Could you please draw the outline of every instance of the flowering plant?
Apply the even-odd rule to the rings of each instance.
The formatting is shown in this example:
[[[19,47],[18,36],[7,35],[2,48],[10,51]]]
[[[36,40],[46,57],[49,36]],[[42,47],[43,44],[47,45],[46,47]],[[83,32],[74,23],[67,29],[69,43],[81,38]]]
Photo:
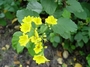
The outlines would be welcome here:
[[[45,58],[44,53],[44,49],[47,47],[43,45],[45,44],[43,43],[47,40],[47,36],[51,34],[49,33],[48,35],[47,31],[51,30],[52,32],[51,28],[52,26],[57,24],[57,19],[53,17],[55,16],[47,16],[49,17],[45,19],[45,23],[42,23],[42,21],[40,17],[28,16],[27,16],[23,18],[22,21],[20,28],[20,31],[19,31],[15,33],[14,34],[12,40],[13,48],[17,50],[18,53],[22,52],[25,47],[26,47],[31,55],[34,56],[33,59],[34,61],[35,59],[36,63],[41,64],[41,63],[45,63],[46,61],[50,61],[49,60]],[[17,42],[17,46],[16,44]],[[44,27],[46,28],[43,28]]]
[[[81,8],[86,4],[81,4],[76,0],[28,0],[28,4],[27,4],[26,8],[22,9],[17,11],[16,15],[18,20],[21,25],[20,26],[20,31],[18,31],[13,34],[12,43],[12,47],[18,52],[16,53],[20,53],[25,49],[23,48],[27,48],[28,52],[33,56],[33,60],[34,60],[39,64],[44,63],[48,61],[49,61],[44,55],[44,49],[46,49],[45,42],[51,42],[54,47],[57,47],[58,43],[59,44],[65,43],[64,44],[63,48],[64,47],[70,51],[74,49],[78,46],[82,47],[84,43],[87,43],[89,39],[88,37],[90,36],[90,35],[86,35],[85,31],[84,30],[86,30],[86,27],[84,27],[86,23],[87,25],[88,24],[90,20],[89,20],[90,18],[87,13],[88,12],[87,9],[88,7],[85,6],[85,9]],[[78,21],[79,19],[81,20],[81,19],[86,21],[86,22],[84,25],[83,21]],[[75,45],[71,45],[75,42],[76,42]],[[78,30],[81,32],[76,33],[77,31]],[[82,30],[83,26],[85,29],[83,30]],[[90,30],[87,29],[89,31],[90,33]],[[78,27],[79,25],[79,29]],[[82,33],[83,31],[83,35]]]

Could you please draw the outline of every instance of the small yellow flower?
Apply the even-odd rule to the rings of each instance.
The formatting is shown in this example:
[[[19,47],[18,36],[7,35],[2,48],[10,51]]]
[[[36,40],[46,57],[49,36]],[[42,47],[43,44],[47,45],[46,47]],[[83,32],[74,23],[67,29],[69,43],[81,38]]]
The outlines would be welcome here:
[[[20,30],[24,33],[30,32],[31,28],[31,24],[27,23],[21,23]]]
[[[31,37],[30,36],[31,42],[32,42],[36,44],[41,41],[41,38],[39,36],[37,31],[35,29],[35,35]]]
[[[30,38],[32,40],[30,41],[36,44],[41,41],[41,38],[39,37],[33,36]]]
[[[36,44],[34,50],[37,55],[39,52],[41,52],[42,48],[43,48],[42,43],[43,42],[40,42]]]
[[[45,19],[45,22],[50,25],[54,25],[57,24],[57,20],[58,19],[54,18],[54,16],[47,16],[49,17]]]
[[[26,17],[23,18],[25,19],[21,20],[25,23],[30,23],[30,25],[33,20],[33,17],[28,16]]]
[[[19,37],[19,42],[21,46],[26,46],[26,45],[29,41],[28,35],[23,34],[23,35]]]
[[[33,59],[34,60],[35,60],[37,64],[41,64],[49,61],[46,57],[45,59],[45,56],[39,55],[35,55]]]
[[[33,22],[37,25],[41,25],[42,23],[42,21],[40,17],[35,17],[33,20]]]

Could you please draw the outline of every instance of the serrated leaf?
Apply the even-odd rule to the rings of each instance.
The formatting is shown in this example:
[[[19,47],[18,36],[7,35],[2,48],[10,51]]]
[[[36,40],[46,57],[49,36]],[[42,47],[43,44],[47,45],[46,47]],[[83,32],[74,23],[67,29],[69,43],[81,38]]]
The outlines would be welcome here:
[[[65,8],[62,14],[63,17],[66,18],[71,18],[71,13],[67,10]]]
[[[23,18],[26,16],[30,16],[28,15],[33,16],[39,16],[38,13],[31,11],[27,9],[22,9],[24,10],[18,10],[16,14],[18,20],[21,24]]]
[[[57,3],[53,0],[40,0],[43,7],[46,12],[51,15],[52,14],[54,13],[57,7]]]
[[[27,9],[30,10],[34,11],[38,13],[41,13],[42,11],[42,6],[39,2],[35,1],[30,1],[27,6]]]
[[[60,34],[60,36],[61,36],[66,39],[70,38],[71,34],[71,32],[76,32],[77,28],[77,25],[71,20],[67,18],[59,18],[58,20],[58,24],[53,26],[52,28],[54,32]]]

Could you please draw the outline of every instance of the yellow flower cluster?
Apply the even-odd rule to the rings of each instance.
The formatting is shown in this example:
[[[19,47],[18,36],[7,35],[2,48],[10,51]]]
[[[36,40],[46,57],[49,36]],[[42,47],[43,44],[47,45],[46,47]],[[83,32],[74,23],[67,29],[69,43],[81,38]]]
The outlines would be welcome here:
[[[32,49],[35,51],[36,55],[35,54],[33,60],[37,61],[35,62],[39,64],[44,63],[48,61],[49,61],[49,60],[45,58],[45,56],[40,53],[42,53],[44,48],[43,47],[42,39],[39,35],[37,28],[35,28],[34,35],[30,37],[29,38],[29,34],[26,34],[31,31],[33,27],[32,24],[33,21],[35,23],[37,27],[42,24],[42,21],[40,17],[26,16],[28,17],[23,17],[25,18],[21,21],[24,23],[21,23],[20,30],[23,34],[23,35],[19,37],[19,42],[20,46],[24,46],[25,47],[29,41],[35,44],[35,47]],[[45,23],[49,25],[53,25],[57,24],[57,18],[56,20],[53,16],[49,16],[49,17],[45,19]]]

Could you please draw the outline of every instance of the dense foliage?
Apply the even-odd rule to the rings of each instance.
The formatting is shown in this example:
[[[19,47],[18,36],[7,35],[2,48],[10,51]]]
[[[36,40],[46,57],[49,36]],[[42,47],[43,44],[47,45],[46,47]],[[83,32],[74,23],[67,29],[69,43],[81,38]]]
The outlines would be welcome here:
[[[54,47],[57,47],[58,45],[62,45],[64,49],[67,49],[71,54],[76,48],[80,47],[81,48],[88,44],[89,47],[90,35],[90,7],[89,9],[90,4],[88,3],[89,1],[87,0],[87,2],[78,2],[78,0],[31,0],[25,1],[28,3],[24,6],[20,6],[22,1],[21,0],[17,1],[9,0],[0,0],[0,10],[3,10],[0,13],[0,24],[5,25],[6,25],[6,23],[4,19],[11,19],[15,18],[15,13],[18,20],[21,25],[25,25],[23,22],[30,21],[31,21],[30,19],[32,16],[33,18],[31,19],[38,18],[40,19],[36,22],[37,21],[32,21],[33,23],[30,25],[34,28],[29,32],[29,30],[27,34],[26,30],[23,31],[21,28],[21,26],[20,27],[21,30],[17,32],[14,33],[12,40],[12,47],[19,53],[21,53],[23,51],[25,44],[28,51],[32,56],[35,55],[35,56],[43,52],[45,48],[44,47],[45,46],[44,43],[47,42],[51,42]],[[42,40],[41,40],[43,44],[43,47],[39,46],[40,47],[44,49],[40,50],[40,53],[34,51],[36,46],[35,45],[33,46],[34,43],[31,42],[28,44],[24,42],[20,42],[19,38],[20,39],[25,38],[28,40],[26,34],[30,37],[34,35],[35,35],[35,29],[37,32],[39,38],[39,35]],[[90,66],[90,55],[88,54],[86,58],[86,59],[88,63],[87,67]],[[52,25],[54,24],[47,24],[48,22],[50,23],[50,21],[54,21],[58,24]],[[45,20],[50,16],[51,16],[55,19],[51,19],[47,21]],[[41,22],[42,23],[38,26],[37,27],[37,23]],[[24,19],[30,16],[30,18],[29,19],[25,20]],[[25,43],[24,46],[19,45],[22,43]],[[45,61],[42,62],[48,61],[44,56]],[[57,21],[53,20],[56,19]],[[23,36],[23,37],[20,36],[24,35]],[[41,19],[42,21],[39,20]],[[28,25],[27,23],[26,26]],[[25,34],[22,33],[24,32]],[[37,62],[38,64],[38,61]],[[39,63],[40,65],[40,62]]]

